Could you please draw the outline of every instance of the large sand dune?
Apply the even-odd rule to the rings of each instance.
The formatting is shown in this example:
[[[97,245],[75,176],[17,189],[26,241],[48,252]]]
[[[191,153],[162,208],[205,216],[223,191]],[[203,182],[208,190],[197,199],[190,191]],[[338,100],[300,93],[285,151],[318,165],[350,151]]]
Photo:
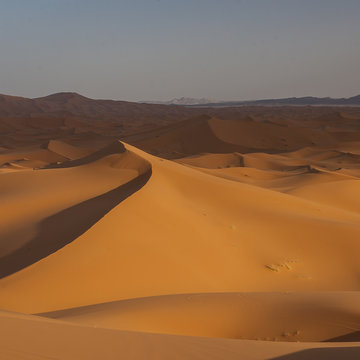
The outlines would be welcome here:
[[[238,339],[266,340],[281,341],[331,341],[335,339],[350,339],[360,341],[360,332],[357,325],[360,320],[360,311],[359,307],[360,297],[360,292],[284,293],[259,293],[190,294],[162,296],[127,300],[94,305],[41,314],[43,316],[94,326],[127,330],[210,337],[220,337]]]
[[[15,122],[22,132],[10,130],[0,151],[0,304],[1,359],[57,358],[62,359],[97,358],[166,359],[358,359],[360,355],[360,199],[355,195],[359,192],[360,152],[356,112],[346,109],[329,120],[328,128],[323,126],[324,118],[300,122],[301,114],[287,118],[289,112],[269,110],[268,120],[262,121],[260,109],[246,110],[239,120],[234,119],[236,112],[226,109],[224,119],[207,114],[125,137],[125,142],[115,141],[109,123],[91,125],[83,119],[66,122],[78,130],[51,139],[52,132],[58,125],[64,128],[64,120],[50,120],[54,127],[30,141],[27,133],[29,121]],[[77,102],[86,109],[87,100],[63,96],[39,101],[43,112],[50,100],[57,113],[64,102],[69,109]],[[36,123],[30,134],[42,127]],[[9,127],[12,123],[7,120],[2,123]]]
[[[0,315],[0,327],[1,341],[0,354],[2,359],[7,360],[19,359],[23,360],[44,359],[76,360],[80,358],[89,359],[132,359],[136,360],[149,359],[196,359],[225,360],[245,359],[258,360],[299,360],[318,359],[335,360],[339,359],[358,360],[360,352],[358,343],[282,343],[267,341],[248,341],[212,338],[150,334],[141,332],[130,332],[85,326],[47,319],[40,317],[2,311]]]

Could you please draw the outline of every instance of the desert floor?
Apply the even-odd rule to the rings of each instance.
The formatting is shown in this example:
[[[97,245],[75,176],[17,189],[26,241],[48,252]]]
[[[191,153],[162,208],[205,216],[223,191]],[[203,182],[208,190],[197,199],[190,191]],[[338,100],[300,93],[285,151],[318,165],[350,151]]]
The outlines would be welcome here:
[[[0,121],[6,134],[0,154],[0,359],[242,359],[247,360],[360,359],[360,112],[344,109],[333,111],[330,117],[320,114],[302,123],[301,110],[282,111],[271,110],[268,121],[259,117],[262,110],[254,109],[252,117],[237,118],[237,112],[223,118],[205,114],[187,120],[116,137],[111,125],[96,125],[96,132],[73,120],[69,126],[75,130],[69,135],[61,122],[46,133],[39,131],[45,120],[34,129],[19,120],[15,129],[9,130],[10,119]],[[64,132],[62,136],[50,136],[58,133],[56,126]]]

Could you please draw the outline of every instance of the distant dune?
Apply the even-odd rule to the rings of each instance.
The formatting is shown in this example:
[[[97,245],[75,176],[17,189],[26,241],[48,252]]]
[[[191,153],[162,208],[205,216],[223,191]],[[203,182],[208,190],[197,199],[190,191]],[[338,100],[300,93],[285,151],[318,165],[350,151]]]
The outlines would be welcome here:
[[[360,359],[360,199],[360,109],[355,107],[258,107],[191,109],[179,106],[151,105],[88,99],[72,92],[35,99],[2,96],[0,107],[0,359],[193,359],[296,360]]]

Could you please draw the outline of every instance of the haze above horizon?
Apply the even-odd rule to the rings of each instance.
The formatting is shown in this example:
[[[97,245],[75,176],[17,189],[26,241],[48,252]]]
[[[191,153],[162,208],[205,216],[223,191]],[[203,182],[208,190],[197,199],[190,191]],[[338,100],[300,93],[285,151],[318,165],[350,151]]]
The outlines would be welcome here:
[[[208,98],[220,100],[238,100],[308,96],[349,97],[359,93],[360,74],[357,67],[360,62],[360,24],[358,20],[360,2],[356,0],[335,1],[331,0],[268,0],[183,1],[149,0],[122,1],[68,0],[14,0],[0,4],[0,93],[29,97],[37,97],[63,91],[74,91],[92,98],[104,98],[134,101],[149,100],[168,100],[181,97]]]

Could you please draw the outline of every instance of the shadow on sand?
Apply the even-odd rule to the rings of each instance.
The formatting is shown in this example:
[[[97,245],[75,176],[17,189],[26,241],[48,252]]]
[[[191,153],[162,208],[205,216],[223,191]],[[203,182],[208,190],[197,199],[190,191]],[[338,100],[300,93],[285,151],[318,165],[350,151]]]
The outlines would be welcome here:
[[[273,358],[271,360],[360,360],[360,347],[353,346],[355,347],[342,347],[324,348],[320,348],[308,349],[285,355]]]
[[[326,342],[360,342],[360,331],[357,331],[344,335],[336,337],[326,340]],[[359,358],[360,360],[360,357]]]
[[[55,252],[66,245],[70,243],[84,233],[97,222],[107,213],[120,203],[144,186],[151,177],[152,171],[150,167],[146,172],[113,190],[70,207],[51,216],[42,221],[38,226],[38,233],[33,239],[22,247],[5,256],[0,259],[0,279],[8,276],[30,265]]]

